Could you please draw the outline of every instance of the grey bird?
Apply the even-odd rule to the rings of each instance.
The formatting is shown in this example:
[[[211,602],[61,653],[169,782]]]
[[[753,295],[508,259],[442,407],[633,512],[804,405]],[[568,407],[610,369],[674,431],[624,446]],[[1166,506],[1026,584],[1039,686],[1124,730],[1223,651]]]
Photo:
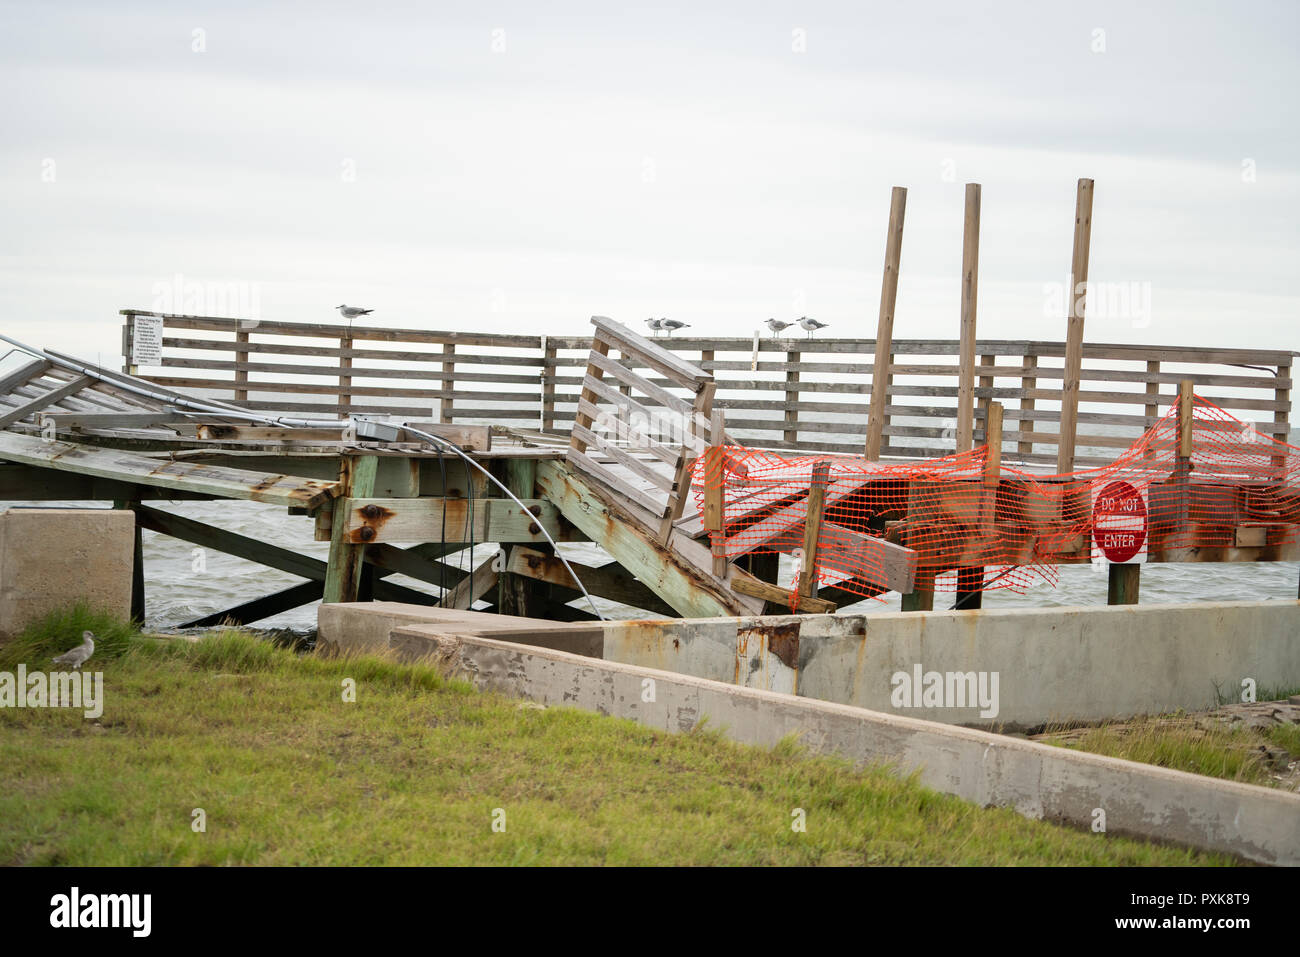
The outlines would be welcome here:
[[[647,318],[645,321],[655,335],[663,328],[661,325],[662,320],[658,320],[653,318]]]
[[[659,321],[659,327],[667,330],[670,337],[673,331],[682,328],[690,328],[689,324],[683,323],[679,321],[671,319],[661,318]]]
[[[809,333],[808,337],[811,338],[813,333],[819,329],[826,328],[829,324],[822,323],[814,319],[805,316],[800,318],[798,324]]]
[[[785,329],[792,325],[792,323],[780,321],[770,317],[765,323],[772,332],[775,339]]]
[[[335,307],[341,314],[345,318],[351,320],[367,315],[375,310],[345,305],[340,305]]]
[[[83,632],[83,643],[63,654],[54,658],[53,663],[59,665],[69,665],[75,670],[79,670],[84,662],[90,658],[94,651],[94,634],[88,630]]]

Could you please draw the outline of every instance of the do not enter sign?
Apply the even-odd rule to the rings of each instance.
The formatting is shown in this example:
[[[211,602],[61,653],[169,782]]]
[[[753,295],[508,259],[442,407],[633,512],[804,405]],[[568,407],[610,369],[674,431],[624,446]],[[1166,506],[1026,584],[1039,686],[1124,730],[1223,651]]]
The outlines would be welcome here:
[[[1093,489],[1093,537],[1097,546],[1110,562],[1125,563],[1144,553],[1147,535],[1147,507],[1144,492],[1127,481],[1114,481]]]

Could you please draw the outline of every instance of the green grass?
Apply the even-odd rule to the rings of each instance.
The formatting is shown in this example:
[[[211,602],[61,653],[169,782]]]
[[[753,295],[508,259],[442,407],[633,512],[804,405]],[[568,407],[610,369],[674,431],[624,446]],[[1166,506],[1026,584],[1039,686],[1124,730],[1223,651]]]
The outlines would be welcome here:
[[[1226,864],[1220,857],[1024,819],[1008,809],[981,809],[876,768],[860,771],[834,760],[809,757],[793,738],[767,750],[733,744],[715,727],[673,735],[567,708],[539,709],[444,679],[431,667],[401,665],[387,660],[300,657],[253,636],[227,631],[197,643],[129,637],[117,657],[93,662],[104,673],[105,711],[97,723],[72,710],[0,709],[0,864],[308,864]],[[47,645],[30,642],[27,650],[47,656],[65,640],[48,628]],[[795,807],[806,813],[806,833],[790,828]],[[190,828],[195,808],[206,813],[206,832]],[[355,680],[356,703],[343,702],[344,680]],[[505,810],[505,833],[492,831],[493,811]]]
[[[30,668],[38,664],[48,664],[50,659],[82,643],[82,631],[89,630],[95,634],[95,650],[93,659],[98,662],[119,657],[125,652],[132,639],[140,635],[137,629],[109,614],[95,610],[84,603],[78,603],[65,609],[56,610],[30,625],[20,634],[8,642],[0,645],[0,670],[13,670],[19,662],[26,662]]]
[[[1186,715],[1168,715],[1156,717],[1139,718],[1116,724],[1105,724],[1058,738],[1049,730],[1039,741],[1223,779],[1263,785],[1274,785],[1268,756],[1260,747],[1265,741],[1294,755],[1300,754],[1300,725],[1279,725],[1262,732],[1251,729],[1204,726]]]

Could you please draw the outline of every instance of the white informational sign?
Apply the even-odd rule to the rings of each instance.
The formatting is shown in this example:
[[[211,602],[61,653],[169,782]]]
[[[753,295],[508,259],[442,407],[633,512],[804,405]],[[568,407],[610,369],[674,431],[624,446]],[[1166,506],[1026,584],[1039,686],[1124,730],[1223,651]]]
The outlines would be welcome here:
[[[1141,482],[1112,481],[1092,483],[1092,501],[1094,561],[1099,551],[1106,561],[1113,563],[1141,563],[1147,560],[1148,517],[1147,486]]]
[[[162,364],[162,345],[163,319],[160,317],[136,315],[133,324],[131,364],[138,366],[158,366]]]

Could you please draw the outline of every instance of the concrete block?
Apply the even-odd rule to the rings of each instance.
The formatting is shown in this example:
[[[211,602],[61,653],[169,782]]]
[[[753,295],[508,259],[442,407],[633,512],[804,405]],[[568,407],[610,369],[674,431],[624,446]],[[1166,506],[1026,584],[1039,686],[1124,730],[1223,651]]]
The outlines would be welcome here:
[[[0,643],[20,633],[26,625],[48,613],[79,601],[123,619],[130,617],[135,526],[133,513],[127,510],[95,509],[11,508],[0,511]]]

